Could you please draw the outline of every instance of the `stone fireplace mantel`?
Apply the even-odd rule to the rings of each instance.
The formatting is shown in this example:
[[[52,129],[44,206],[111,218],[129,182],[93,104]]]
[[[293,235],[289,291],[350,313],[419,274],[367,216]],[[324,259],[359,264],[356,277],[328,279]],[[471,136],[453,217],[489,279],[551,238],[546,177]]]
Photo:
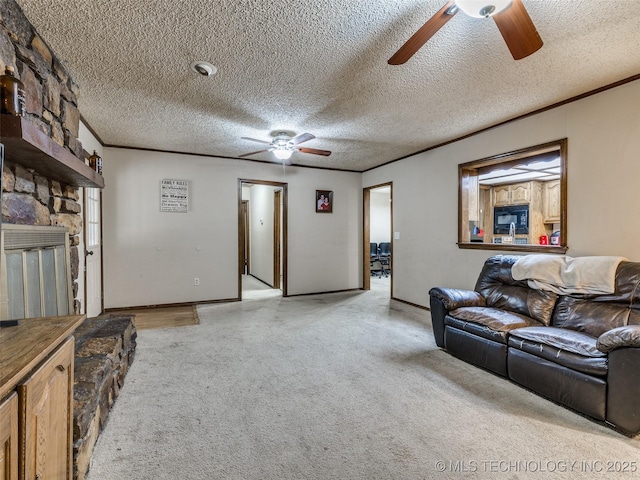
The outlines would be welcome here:
[[[36,170],[47,177],[75,187],[85,187],[104,188],[104,178],[92,169],[68,150],[56,143],[25,118],[11,115],[0,115],[0,141],[5,147],[5,160],[14,163]]]

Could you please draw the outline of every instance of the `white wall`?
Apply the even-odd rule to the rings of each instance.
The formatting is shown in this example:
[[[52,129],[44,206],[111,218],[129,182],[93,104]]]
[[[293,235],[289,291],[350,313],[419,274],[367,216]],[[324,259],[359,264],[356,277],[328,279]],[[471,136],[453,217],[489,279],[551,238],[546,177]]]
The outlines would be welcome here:
[[[230,299],[238,298],[238,179],[278,181],[288,183],[289,209],[289,295],[356,288],[361,285],[361,238],[362,212],[361,174],[289,167],[254,162],[113,148],[105,148],[103,154],[103,168],[106,186],[103,194],[105,308],[109,308]],[[182,179],[190,181],[191,204],[188,213],[160,213],[159,208],[160,183],[161,179]],[[332,214],[315,214],[315,189],[334,190],[334,208]],[[194,277],[200,277],[200,286],[194,286]]]
[[[374,243],[391,242],[391,217],[390,190],[387,188],[381,191],[377,190],[371,190],[370,201],[370,241]]]
[[[249,189],[250,193],[249,207],[250,211],[250,271],[249,273],[269,285],[273,286],[274,266],[273,262],[274,258],[274,191],[280,187],[276,187],[265,185],[254,185]]]
[[[434,286],[472,288],[485,259],[498,251],[462,250],[457,248],[458,194],[458,164],[509,151],[568,137],[568,255],[622,255],[634,261],[640,261],[640,215],[636,214],[640,199],[640,107],[640,80],[572,103],[488,131],[437,149],[366,172],[363,176],[363,187],[393,181],[394,230],[401,232],[401,238],[394,242],[394,297],[427,306],[429,289]]]

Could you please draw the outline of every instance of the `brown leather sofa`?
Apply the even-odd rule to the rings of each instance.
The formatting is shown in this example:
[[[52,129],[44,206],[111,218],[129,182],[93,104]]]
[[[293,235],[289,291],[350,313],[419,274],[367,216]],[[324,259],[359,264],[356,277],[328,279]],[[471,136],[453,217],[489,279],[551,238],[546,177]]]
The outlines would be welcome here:
[[[530,288],[526,282],[513,280],[510,269],[519,256],[496,255],[487,260],[479,276],[474,291],[446,288],[432,288],[429,293],[433,330],[437,345],[459,358],[505,377],[558,403],[611,425],[629,434],[640,433],[640,263],[622,261],[617,268],[614,293],[606,295],[563,295]]]

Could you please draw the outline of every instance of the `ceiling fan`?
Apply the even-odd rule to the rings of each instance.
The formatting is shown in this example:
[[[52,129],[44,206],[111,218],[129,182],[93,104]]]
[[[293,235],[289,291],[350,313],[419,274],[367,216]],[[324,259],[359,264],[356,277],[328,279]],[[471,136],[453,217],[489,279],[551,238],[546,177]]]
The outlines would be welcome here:
[[[409,60],[422,46],[460,10],[473,17],[480,18],[493,18],[514,59],[518,60],[530,55],[542,47],[543,43],[532,21],[521,0],[451,0],[443,7],[416,32],[387,62],[392,65],[402,64]]]
[[[247,137],[240,137],[243,139],[268,145],[270,146],[265,149],[244,154],[239,156],[241,158],[265,152],[272,152],[278,159],[283,161],[288,160],[295,151],[312,154],[326,156],[330,155],[332,151],[301,147],[298,144],[317,138],[309,133],[303,133],[293,137],[287,132],[277,132],[274,136],[271,142]]]

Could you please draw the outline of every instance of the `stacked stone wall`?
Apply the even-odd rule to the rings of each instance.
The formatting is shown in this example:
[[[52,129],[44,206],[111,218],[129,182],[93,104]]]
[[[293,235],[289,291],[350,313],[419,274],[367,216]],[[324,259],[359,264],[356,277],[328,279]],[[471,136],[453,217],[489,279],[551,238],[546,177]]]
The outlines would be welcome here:
[[[84,160],[82,145],[78,140],[80,116],[78,105],[79,88],[68,72],[30,23],[15,0],[1,0],[0,5],[0,74],[4,73],[5,66],[13,67],[24,84],[26,97],[26,119],[58,144],[66,148],[79,158]],[[73,294],[75,299],[78,291],[78,247],[82,226],[82,219],[78,188],[61,184],[31,169],[27,169],[17,164],[6,162],[2,174],[2,219],[4,223],[45,226],[63,226],[69,229],[71,249]],[[79,311],[79,301],[75,300],[75,311]]]
[[[137,333],[135,325],[135,317],[131,315],[122,315],[116,316],[105,315],[98,317],[86,319],[76,331],[74,383],[73,454],[74,480],[83,480],[88,472],[95,444],[107,421],[110,410],[119,394],[124,383],[124,379],[134,359],[135,354]]]

